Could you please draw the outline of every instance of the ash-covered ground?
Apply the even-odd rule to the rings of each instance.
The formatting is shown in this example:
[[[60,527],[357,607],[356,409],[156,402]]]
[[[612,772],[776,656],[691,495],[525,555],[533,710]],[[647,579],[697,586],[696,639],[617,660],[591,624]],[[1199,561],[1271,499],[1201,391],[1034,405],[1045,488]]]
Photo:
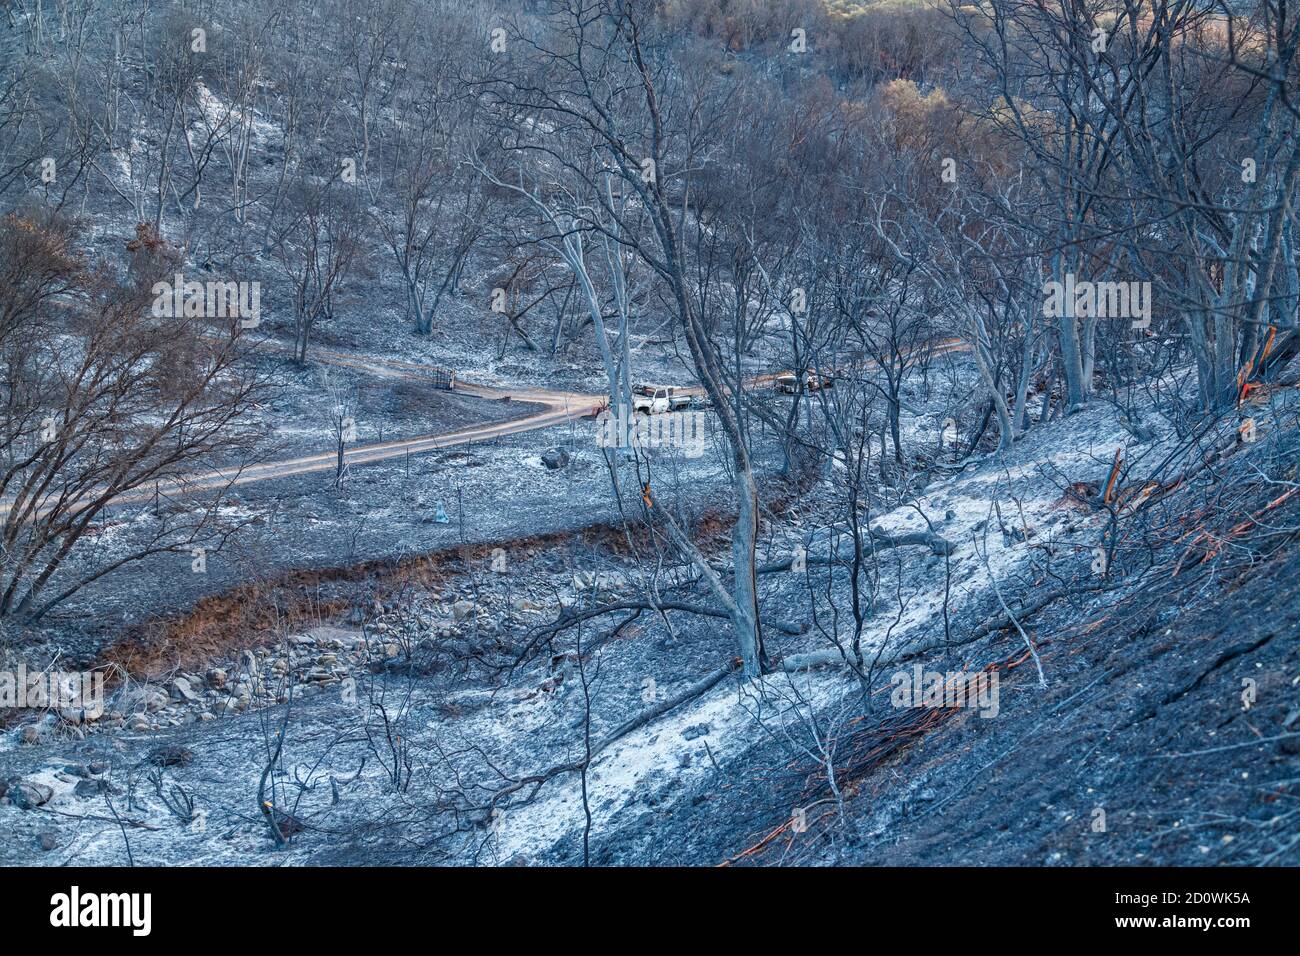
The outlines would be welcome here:
[[[1295,460],[1295,407],[1291,389],[1278,391],[1256,417],[1271,424],[1252,446],[1203,437],[1190,452],[1173,432],[1139,442],[1102,407],[1035,429],[1011,454],[929,471],[882,493],[868,515],[878,532],[937,534],[949,548],[912,544],[880,549],[872,597],[858,633],[862,667],[843,667],[855,629],[842,568],[790,567],[792,555],[810,554],[837,513],[832,482],[793,483],[767,472],[761,593],[772,673],[757,682],[739,678],[727,624],[668,608],[706,601],[697,568],[672,560],[629,519],[640,475],[623,460],[621,510],[603,458],[573,431],[568,466],[549,470],[536,457],[564,433],[542,432],[427,458],[411,477],[396,463],[358,469],[338,496],[297,496],[325,525],[315,538],[300,517],[292,547],[328,559],[330,538],[366,515],[376,522],[351,557],[395,557],[362,577],[329,579],[334,611],[268,579],[263,598],[284,604],[283,623],[223,644],[194,623],[197,651],[148,634],[112,648],[131,673],[112,689],[107,715],[85,724],[54,713],[9,729],[0,756],[5,863],[293,864],[996,864],[1293,863],[1300,852],[1292,790],[1300,755],[1294,540],[1300,512],[1272,462]],[[1117,446],[1130,458],[1198,462],[1135,527],[1109,539],[1114,511],[1071,485],[1104,486]],[[667,449],[652,456],[658,499],[706,541],[726,484],[715,455],[692,462]],[[972,707],[896,706],[893,687],[914,670],[996,674],[996,696]],[[432,497],[446,501],[451,524],[426,523]],[[493,497],[496,507],[461,517],[460,503]],[[1099,574],[1096,548],[1112,546],[1109,566]]]

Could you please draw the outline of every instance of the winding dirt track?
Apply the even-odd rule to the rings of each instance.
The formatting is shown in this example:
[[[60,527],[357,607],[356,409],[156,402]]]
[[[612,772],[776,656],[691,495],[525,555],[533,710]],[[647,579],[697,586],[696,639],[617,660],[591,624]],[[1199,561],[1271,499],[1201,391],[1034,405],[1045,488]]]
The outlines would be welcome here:
[[[345,465],[362,465],[550,427],[596,415],[606,402],[606,396],[544,389],[498,387],[457,380],[455,391],[487,400],[509,400],[544,406],[543,411],[506,421],[454,430],[444,433],[355,446],[345,451]],[[150,500],[157,493],[168,495],[192,493],[335,469],[337,452],[332,450],[285,460],[213,470],[158,483],[156,492],[153,486],[114,498],[114,503],[130,503]],[[430,378],[434,370],[430,366],[402,360],[369,358],[318,348],[311,353],[317,362],[354,369],[379,377],[419,380]],[[965,343],[952,339],[936,345],[935,352],[963,351]],[[776,372],[747,379],[746,386],[769,384],[776,376]],[[703,395],[701,387],[682,387],[681,394]],[[0,500],[0,516],[8,515],[13,502]],[[269,342],[264,347],[279,351],[284,348]]]
[[[456,392],[489,400],[509,400],[544,406],[544,410],[516,419],[454,430],[446,433],[355,446],[344,451],[346,465],[363,465],[397,457],[428,452],[517,433],[544,428],[595,415],[603,404],[602,396],[531,388],[504,388],[457,381]],[[338,454],[332,450],[290,459],[207,471],[158,483],[156,492],[166,495],[186,494],[335,469]],[[318,348],[312,355],[318,362],[356,369],[384,378],[430,379],[433,369],[418,363],[357,357]],[[146,501],[156,496],[153,486],[114,498],[116,504]],[[13,501],[0,501],[0,517],[9,514]]]
[[[345,463],[350,466],[374,463],[392,458],[422,453],[553,426],[596,415],[606,402],[608,396],[542,389],[497,387],[457,380],[455,391],[487,400],[507,399],[544,406],[545,410],[513,420],[455,430],[451,432],[356,446],[345,451]],[[163,492],[176,493],[210,490],[227,484],[240,485],[336,468],[336,451],[329,451],[282,461],[256,464],[238,469],[218,470],[162,485]],[[420,380],[430,378],[434,370],[426,364],[400,360],[363,357],[316,347],[312,353],[317,362],[358,370],[379,377]],[[966,344],[956,338],[935,344],[935,354],[965,350]],[[745,383],[749,387],[771,384],[778,372],[748,378]],[[146,500],[154,495],[151,490],[115,500],[123,502]],[[705,392],[701,386],[679,388],[681,394],[697,396]]]

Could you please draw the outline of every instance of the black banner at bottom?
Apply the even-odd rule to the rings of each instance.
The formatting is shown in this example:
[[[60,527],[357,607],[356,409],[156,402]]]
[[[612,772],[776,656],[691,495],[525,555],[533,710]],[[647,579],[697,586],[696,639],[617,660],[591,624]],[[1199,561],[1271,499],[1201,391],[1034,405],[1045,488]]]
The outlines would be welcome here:
[[[1180,944],[1193,934],[1224,945],[1260,929],[1276,933],[1294,924],[1295,869],[963,869],[673,870],[397,869],[285,868],[245,869],[0,869],[0,896],[14,939],[37,935],[117,938],[128,943],[195,941],[207,925],[235,929],[239,939],[284,939],[299,943],[375,942],[377,932],[400,929],[404,921],[422,925],[480,920],[495,942],[517,935],[522,944],[536,944],[539,932],[575,921],[575,928],[613,919],[634,935],[641,920],[672,925],[715,923],[720,940],[730,940],[774,919],[849,919],[862,929],[924,926],[951,941],[942,924],[958,934],[991,917],[1004,927],[1058,933],[1065,939],[1178,937]],[[696,940],[708,927],[690,930]]]

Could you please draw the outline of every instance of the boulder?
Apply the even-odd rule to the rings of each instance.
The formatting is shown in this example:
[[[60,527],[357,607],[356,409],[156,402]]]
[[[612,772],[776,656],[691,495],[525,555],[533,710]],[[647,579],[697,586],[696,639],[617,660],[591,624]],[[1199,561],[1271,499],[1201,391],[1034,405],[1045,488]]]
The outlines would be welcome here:
[[[201,695],[196,692],[192,686],[189,680],[183,677],[178,677],[173,681],[171,695],[174,699],[195,702],[201,700]]]
[[[75,787],[74,792],[75,796],[79,798],[92,798],[97,797],[104,793],[110,792],[110,785],[107,780],[97,779],[86,779],[78,782]]]
[[[53,797],[53,789],[46,785],[29,781],[23,781],[11,786],[7,793],[7,797],[14,806],[24,810],[31,810],[48,802]]]
[[[701,723],[687,727],[681,735],[687,740],[693,740],[709,734],[711,730],[710,723]]]
[[[105,715],[103,710],[98,708],[60,708],[58,714],[64,723],[75,726],[96,721]]]
[[[43,740],[42,728],[35,724],[26,724],[21,728],[20,735],[20,739],[24,744],[33,745],[39,744]]]
[[[168,693],[158,686],[147,684],[136,684],[125,688],[118,694],[116,709],[127,713],[148,711],[156,712],[165,708],[170,700]]]
[[[541,456],[541,460],[546,469],[555,470],[561,469],[568,465],[570,459],[568,453],[565,449],[556,447],[544,452]]]
[[[354,646],[360,637],[359,633],[354,629],[341,628],[329,625],[320,625],[305,631],[305,635],[316,639],[318,643],[331,644],[338,642],[345,646]],[[364,614],[362,610],[360,620],[364,620]]]

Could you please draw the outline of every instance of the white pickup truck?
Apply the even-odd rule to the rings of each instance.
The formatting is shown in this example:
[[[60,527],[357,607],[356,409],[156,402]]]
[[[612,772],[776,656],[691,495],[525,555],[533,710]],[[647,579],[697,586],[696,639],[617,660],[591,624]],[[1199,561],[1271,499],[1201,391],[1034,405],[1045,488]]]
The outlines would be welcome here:
[[[691,405],[691,396],[683,393],[682,388],[675,386],[655,386],[642,384],[633,389],[633,414],[655,415],[684,409]]]

